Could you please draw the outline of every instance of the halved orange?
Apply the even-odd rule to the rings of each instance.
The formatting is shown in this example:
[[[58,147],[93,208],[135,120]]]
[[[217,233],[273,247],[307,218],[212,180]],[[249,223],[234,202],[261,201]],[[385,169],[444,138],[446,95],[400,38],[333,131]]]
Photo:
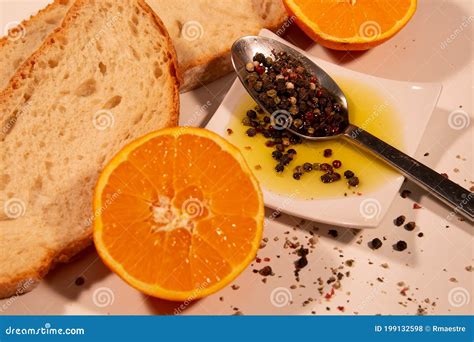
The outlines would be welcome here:
[[[384,42],[393,36],[405,26],[414,14],[417,4],[417,0],[284,0],[285,6],[298,25],[309,37],[326,47],[338,50],[366,50]]]
[[[219,136],[204,129],[179,127],[161,130],[147,135],[129,144],[118,153],[103,170],[96,186],[94,200],[94,241],[99,255],[110,268],[133,287],[149,295],[170,300],[190,300],[202,297],[221,289],[235,278],[254,259],[262,236],[264,212],[262,195],[257,181],[238,149]]]

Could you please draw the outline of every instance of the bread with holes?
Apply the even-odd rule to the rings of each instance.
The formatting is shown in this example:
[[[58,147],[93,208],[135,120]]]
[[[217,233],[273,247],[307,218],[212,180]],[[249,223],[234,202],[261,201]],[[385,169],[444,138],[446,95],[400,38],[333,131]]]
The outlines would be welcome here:
[[[0,95],[0,231],[0,297],[6,297],[31,290],[53,265],[67,261],[91,242],[92,204],[93,190],[100,171],[112,156],[126,144],[151,131],[178,124],[179,85],[175,52],[167,31],[161,21],[143,0],[77,0],[64,18],[61,25],[48,35],[42,45],[17,70]]]
[[[183,80],[181,88],[182,92],[190,90],[208,83],[230,72],[232,68],[230,57],[230,50],[234,41],[245,35],[257,35],[261,29],[266,28],[273,30],[277,30],[285,20],[287,15],[281,0],[196,0],[192,1],[186,0],[147,0],[150,6],[162,19],[169,32],[176,49]]]
[[[73,0],[56,0],[27,20],[22,21],[17,27],[11,29],[9,34],[0,38],[0,89],[5,88],[19,66],[35,51],[40,47],[47,35],[59,26],[67,11],[73,3]]]
[[[181,92],[187,91],[208,83],[224,75],[232,70],[230,59],[230,49],[234,41],[238,38],[245,35],[256,35],[263,28],[277,30],[286,18],[286,12],[281,0],[221,0],[217,1],[205,0],[146,0],[163,21],[168,30],[176,49],[179,62],[179,69],[183,78]],[[56,0],[52,4],[28,20],[21,23],[17,31],[25,36],[20,39],[10,39],[3,37],[0,41],[0,88],[8,81],[22,61],[29,57],[41,43],[45,35],[53,30],[72,4],[74,0]]]

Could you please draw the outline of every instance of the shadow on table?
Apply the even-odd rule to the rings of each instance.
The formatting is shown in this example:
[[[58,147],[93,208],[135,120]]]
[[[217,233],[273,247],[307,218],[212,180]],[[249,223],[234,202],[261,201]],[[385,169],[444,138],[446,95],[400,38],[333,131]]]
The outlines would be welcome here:
[[[56,292],[60,294],[68,300],[73,301],[79,298],[81,292],[86,291],[111,274],[111,272],[101,261],[94,247],[91,246],[74,257],[75,258],[65,265],[60,264],[54,269],[48,273],[44,280],[46,284]]]

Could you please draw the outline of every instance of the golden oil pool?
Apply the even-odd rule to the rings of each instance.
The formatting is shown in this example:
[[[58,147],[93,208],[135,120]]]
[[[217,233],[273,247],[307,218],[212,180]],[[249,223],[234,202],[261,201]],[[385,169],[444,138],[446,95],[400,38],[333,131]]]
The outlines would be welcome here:
[[[249,138],[245,133],[248,128],[240,123],[246,115],[246,111],[255,107],[255,103],[247,94],[234,112],[228,127],[232,130],[232,134],[227,135],[227,139],[241,150],[248,164],[254,171],[262,187],[275,193],[306,199],[333,198],[366,194],[384,183],[387,179],[397,175],[396,172],[375,157],[357,147],[344,139],[339,139],[324,141],[311,141],[305,140],[302,144],[291,146],[297,151],[297,155],[289,165],[282,173],[277,173],[274,168],[277,162],[272,158],[271,154],[274,148],[265,146],[266,139],[261,135]],[[335,78],[337,82],[347,97],[351,122],[399,149],[403,149],[401,132],[397,113],[390,101],[377,90],[363,83],[347,79]],[[342,166],[338,171],[342,176],[341,180],[331,183],[325,184],[321,182],[320,177],[323,173],[318,170],[303,174],[300,180],[294,180],[293,175],[293,168],[304,163],[326,162],[330,164],[336,159],[342,161]],[[351,170],[359,177],[360,183],[358,187],[349,187],[343,175],[344,170]],[[322,153],[326,149],[330,149],[334,152],[330,158],[325,158]]]

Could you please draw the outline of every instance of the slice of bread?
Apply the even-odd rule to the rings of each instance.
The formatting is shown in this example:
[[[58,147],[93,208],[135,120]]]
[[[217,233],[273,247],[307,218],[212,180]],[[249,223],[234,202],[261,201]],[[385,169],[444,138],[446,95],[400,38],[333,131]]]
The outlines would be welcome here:
[[[230,49],[234,41],[242,36],[258,34],[261,29],[266,28],[275,30],[286,20],[286,12],[281,0],[190,0],[146,0],[150,6],[162,19],[169,32],[176,49],[181,72],[184,81],[181,87],[182,92],[190,90],[208,83],[224,75],[232,70],[230,55]]]
[[[51,33],[37,51],[23,63],[0,95],[0,238],[0,298],[31,290],[34,286],[54,264],[66,261],[90,243],[92,221],[94,217],[91,206],[95,182],[101,170],[111,157],[128,142],[151,131],[178,124],[179,82],[176,72],[177,65],[174,49],[164,25],[143,0],[77,0],[68,12],[61,25]]]
[[[208,83],[224,75],[232,70],[230,59],[230,49],[233,42],[241,36],[257,34],[263,28],[275,30],[283,23],[286,17],[286,12],[281,0],[156,0],[147,0],[148,3],[162,19],[170,34],[178,55],[180,72],[183,76],[182,92],[187,91]],[[5,37],[0,40],[0,88],[7,83],[20,63],[31,55],[41,43],[45,35],[52,31],[71,5],[72,0],[55,0],[55,2],[34,16],[29,20],[25,21],[17,28],[24,36],[20,39],[9,39]]]
[[[47,35],[60,25],[67,11],[73,3],[73,0],[56,0],[40,11],[29,19],[22,22],[16,27],[12,29],[9,35],[0,38],[0,89],[4,89],[19,66],[35,51],[40,47]]]

